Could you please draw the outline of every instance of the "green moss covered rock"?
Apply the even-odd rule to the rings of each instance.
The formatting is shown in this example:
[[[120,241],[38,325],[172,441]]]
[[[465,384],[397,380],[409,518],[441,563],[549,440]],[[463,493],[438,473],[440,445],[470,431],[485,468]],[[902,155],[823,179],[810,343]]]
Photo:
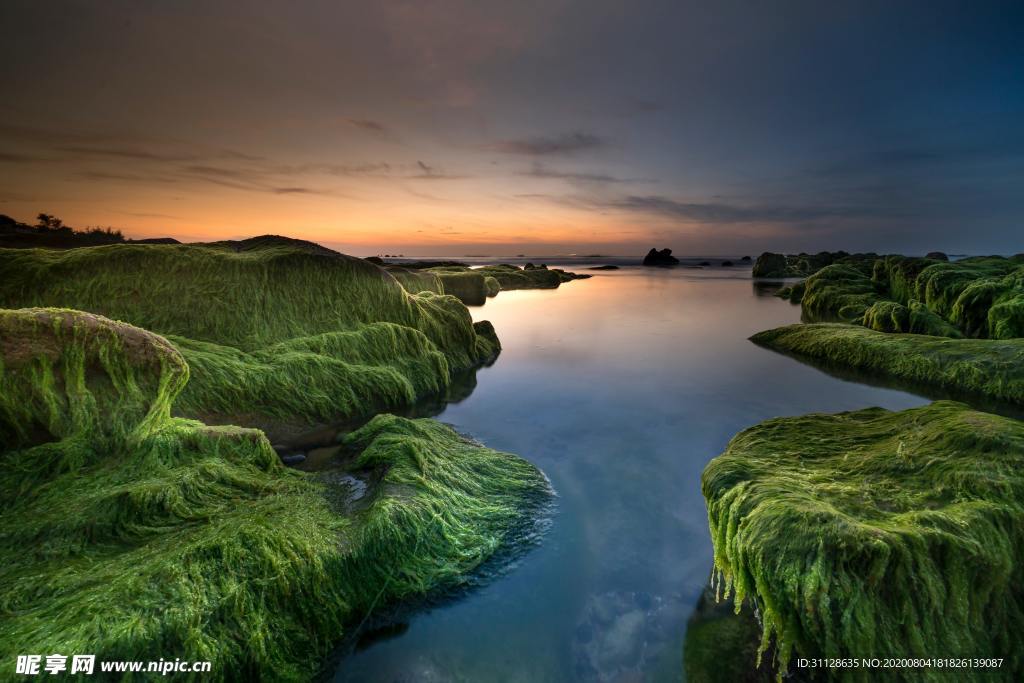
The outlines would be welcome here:
[[[0,310],[0,613],[0,643],[9,662],[19,653],[95,653],[100,660],[156,660],[169,657],[213,662],[209,680],[309,680],[335,642],[370,614],[395,602],[457,585],[495,553],[532,541],[535,520],[551,499],[546,478],[525,460],[480,446],[435,421],[379,416],[346,439],[346,469],[317,477],[284,468],[262,431],[216,426],[169,416],[174,400],[185,387],[190,370],[176,348],[158,335],[91,314],[62,309]],[[346,488],[345,480],[363,482],[363,487]]]
[[[879,297],[876,285],[872,281],[871,277],[862,270],[847,264],[834,264],[825,267],[806,279],[800,300],[805,317],[813,321],[826,321],[861,322],[865,313]]]
[[[863,324],[879,331],[900,331],[956,337],[1010,339],[1024,336],[1024,257],[975,257],[952,262],[946,260],[891,255],[874,260],[869,278],[864,278],[864,268],[828,266],[806,280],[806,292],[801,301],[806,318],[814,321],[835,320],[858,323],[857,312],[861,311]],[[901,312],[901,307],[917,311],[914,316]]]
[[[296,426],[367,417],[381,410],[396,409],[447,389],[452,375],[493,359],[499,348],[492,328],[475,326],[467,307],[456,298],[434,293],[443,287],[437,274],[413,271],[397,274],[415,294],[407,292],[393,274],[366,260],[345,256],[311,243],[268,237],[208,245],[119,245],[63,251],[0,249],[0,307],[55,306],[86,310],[164,334],[193,367],[193,378],[178,405],[179,414],[209,422],[241,424],[271,429],[288,421]]]
[[[1003,657],[999,680],[1015,680],[1024,675],[1024,434],[1024,422],[972,410],[954,402],[938,402],[926,407],[894,413],[876,408],[834,415],[817,414],[769,420],[736,435],[724,453],[710,462],[702,477],[715,553],[715,566],[737,603],[752,601],[763,620],[763,646],[776,642],[778,668],[784,672],[794,657]],[[887,680],[951,680],[948,669],[887,670]],[[866,669],[832,670],[838,680],[876,681],[877,671]],[[979,669],[957,669],[956,680],[991,680],[992,672]]]
[[[998,340],[955,339],[914,334],[885,334],[854,325],[819,323],[790,325],[758,333],[750,338],[756,343],[780,351],[844,368],[850,368],[916,385],[951,391],[959,394],[979,396],[1003,402],[1024,404],[1024,339]]]

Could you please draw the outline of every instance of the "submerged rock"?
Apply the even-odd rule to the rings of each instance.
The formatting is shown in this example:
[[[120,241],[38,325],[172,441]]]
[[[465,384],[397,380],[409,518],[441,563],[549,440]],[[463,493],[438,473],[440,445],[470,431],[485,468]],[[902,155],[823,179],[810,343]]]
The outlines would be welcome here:
[[[777,644],[779,670],[783,672],[796,657],[860,658],[886,655],[927,658],[940,651],[947,657],[1004,658],[999,677],[1018,680],[1024,672],[1024,597],[1019,590],[1024,574],[1024,422],[972,410],[963,404],[944,401],[898,413],[875,408],[833,415],[818,414],[769,420],[742,432],[705,469],[702,480],[715,554],[715,566],[738,605],[750,600],[760,614],[766,639]],[[958,670],[958,680],[989,680],[991,671]]]
[[[681,262],[676,257],[672,256],[672,249],[666,248],[659,250],[652,248],[644,258],[642,264],[645,266],[666,266],[677,265]]]
[[[738,614],[730,599],[716,599],[715,590],[708,585],[703,592],[687,624],[684,645],[684,666],[687,683],[771,683],[776,679],[772,670],[773,652],[765,653],[758,667],[758,652],[761,639],[761,628],[751,606],[745,604]],[[786,681],[802,681],[799,670],[790,668]]]
[[[683,622],[686,606],[679,596],[654,596],[641,592],[610,592],[592,596],[585,605],[574,632],[572,647],[575,671],[578,680],[597,681],[646,680],[651,676],[650,665],[668,648],[679,647],[672,634]]]
[[[589,270],[602,271],[606,271],[617,270],[621,268],[616,265],[602,265],[600,266],[594,266],[589,268]]]

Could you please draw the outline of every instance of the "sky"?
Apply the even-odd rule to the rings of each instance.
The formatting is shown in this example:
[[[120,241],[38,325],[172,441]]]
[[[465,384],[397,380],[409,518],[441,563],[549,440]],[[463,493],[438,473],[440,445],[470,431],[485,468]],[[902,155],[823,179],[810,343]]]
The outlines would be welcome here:
[[[799,2],[543,0],[304,1],[4,0],[0,13],[0,212],[29,223],[45,211],[74,226],[112,226],[132,237],[172,236],[187,242],[274,233],[309,239],[355,254],[480,255],[591,253],[632,255],[654,246],[700,255],[832,250],[893,252],[1014,253],[1024,249],[1024,2]]]

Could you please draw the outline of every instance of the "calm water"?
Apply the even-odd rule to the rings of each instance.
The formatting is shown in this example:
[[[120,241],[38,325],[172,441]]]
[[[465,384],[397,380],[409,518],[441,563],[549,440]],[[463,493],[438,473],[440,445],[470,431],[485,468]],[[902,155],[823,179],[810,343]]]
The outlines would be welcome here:
[[[700,484],[700,472],[736,432],[768,417],[875,406],[899,410],[927,402],[907,393],[843,381],[746,341],[753,332],[799,320],[799,309],[754,286],[746,269],[672,270],[625,268],[564,285],[559,290],[506,292],[473,311],[474,318],[492,320],[505,347],[495,366],[479,371],[477,389],[467,398],[446,408],[438,417],[494,448],[523,455],[548,474],[560,498],[548,537],[508,574],[447,604],[414,615],[396,636],[373,643],[337,664],[336,681],[463,681],[682,680],[685,625],[710,574],[712,554]]]

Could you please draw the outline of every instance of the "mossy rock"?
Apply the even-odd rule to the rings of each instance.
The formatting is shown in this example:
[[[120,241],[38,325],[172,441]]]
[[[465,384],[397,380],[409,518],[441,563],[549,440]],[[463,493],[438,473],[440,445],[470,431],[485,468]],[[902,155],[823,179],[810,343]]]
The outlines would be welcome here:
[[[876,408],[834,415],[817,414],[769,420],[742,432],[705,469],[702,481],[715,553],[715,566],[739,606],[745,599],[755,605],[763,621],[763,647],[776,643],[778,669],[783,673],[795,657],[1002,657],[1001,680],[1018,680],[1024,673],[1024,434],[1023,422],[973,410],[962,404],[944,401],[896,413]],[[923,669],[888,670],[886,680],[947,681],[949,670]],[[835,680],[874,681],[879,672],[867,669],[833,669]],[[957,680],[992,680],[991,670],[957,669]]]
[[[997,340],[956,339],[915,334],[887,334],[852,325],[819,323],[790,325],[761,332],[751,337],[755,343],[779,351],[916,385],[949,391],[966,396],[978,396],[1006,403],[1024,404],[1024,339]]]
[[[488,288],[485,277],[482,273],[469,269],[462,271],[446,269],[428,271],[436,274],[440,279],[444,287],[444,292],[455,296],[466,305],[480,306],[484,304],[488,295]]]
[[[385,268],[403,287],[409,294],[418,294],[424,292],[430,292],[436,294],[442,294],[446,293],[440,277],[436,274],[425,270],[411,269],[390,265]]]
[[[882,307],[865,317],[865,324],[873,329],[980,338],[1006,339],[1024,337],[1024,266],[1015,258],[993,257],[975,257],[954,262],[938,259],[891,255],[875,260],[870,280],[874,290],[849,271],[832,266],[823,269],[807,281],[808,296],[803,298],[805,316],[811,321],[836,320],[855,322],[855,312],[862,307],[866,311],[877,303]],[[895,321],[890,316],[897,311],[892,306],[903,306],[913,310],[918,302],[916,320]]]
[[[687,624],[684,646],[684,666],[687,683],[772,683],[774,676],[767,657],[759,657],[759,647],[761,640],[761,629],[751,607],[747,606],[737,612],[731,600],[719,600],[713,588],[708,587],[703,592],[694,611]]]
[[[453,375],[492,360],[498,348],[495,336],[479,337],[467,307],[454,297],[443,295],[442,278],[431,272],[400,269],[390,272],[363,259],[345,256],[311,243],[274,237],[205,245],[120,245],[56,252],[36,249],[0,251],[0,307],[54,306],[84,309],[164,334],[196,371],[178,406],[178,414],[217,423],[243,424],[276,431],[307,428],[318,423],[363,419],[381,410],[395,410],[446,390]]]
[[[14,450],[69,439],[82,439],[100,442],[144,437],[169,418],[171,402],[187,383],[190,371],[182,356],[166,339],[141,329],[95,315],[68,309],[0,310],[0,449]]]
[[[85,312],[39,309],[0,312],[0,537],[0,638],[7,656],[31,652],[93,653],[101,660],[208,659],[213,669],[202,680],[309,680],[317,673],[323,657],[342,636],[376,610],[462,584],[487,559],[533,542],[538,519],[552,498],[547,479],[528,462],[468,440],[438,422],[380,415],[345,440],[346,473],[369,486],[358,501],[331,472],[321,477],[286,469],[260,430],[213,426],[170,416],[171,405],[188,379],[188,367],[173,346],[157,335]]]
[[[860,322],[864,317],[865,313],[878,299],[877,289],[871,278],[861,270],[846,264],[834,264],[825,267],[806,279],[801,300],[804,316],[810,321],[827,321]]]
[[[557,270],[544,267],[537,267],[529,269],[525,269],[509,264],[501,264],[492,266],[485,266],[475,270],[485,276],[493,277],[499,284],[502,291],[521,289],[550,289],[559,287],[564,280]]]
[[[497,279],[492,276],[485,276],[485,284],[486,294],[488,298],[494,297],[500,292],[501,288],[500,284]]]
[[[891,301],[877,301],[865,311],[863,318],[863,324],[870,329],[881,332],[908,332],[910,325],[910,312],[908,308],[898,303]]]

